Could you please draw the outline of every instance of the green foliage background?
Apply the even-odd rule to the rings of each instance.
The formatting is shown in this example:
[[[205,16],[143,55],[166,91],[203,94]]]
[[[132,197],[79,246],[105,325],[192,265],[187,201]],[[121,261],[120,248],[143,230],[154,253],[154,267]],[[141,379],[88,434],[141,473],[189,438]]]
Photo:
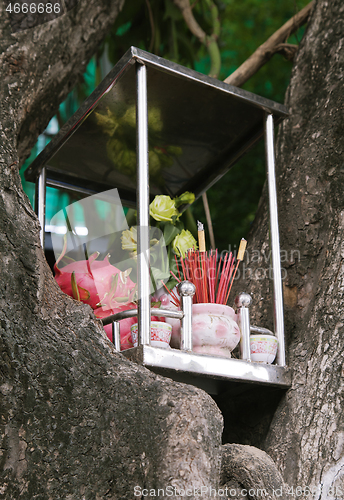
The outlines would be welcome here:
[[[210,71],[210,58],[206,47],[199,42],[189,31],[180,11],[171,0],[142,0],[137,2],[127,2],[116,23],[108,40],[109,46],[109,56],[114,64],[131,45],[133,45],[184,65],[206,74]],[[218,43],[221,55],[221,68],[219,79],[223,80],[236,69],[270,36],[295,14],[307,4],[307,0],[277,2],[269,0],[228,0],[216,1],[221,25],[221,31]],[[207,192],[213,223],[216,245],[221,250],[235,247],[241,238],[246,236],[253,220],[265,178],[264,144],[259,144],[226,174],[224,178]],[[278,54],[242,87],[247,90],[279,102],[283,102],[286,89],[289,82],[292,63]],[[194,1],[193,13],[196,19],[207,34],[212,33],[212,24],[209,7],[209,1]],[[205,221],[202,199],[198,199],[192,208],[194,217]],[[296,34],[290,37],[289,43],[298,44],[302,38],[303,27]],[[149,13],[150,9],[155,24],[149,23]]]
[[[194,69],[207,75],[210,69],[210,58],[206,46],[193,36],[186,25],[181,13],[172,0],[126,0],[123,8],[106,40],[88,66],[84,79],[62,105],[56,119],[60,127],[66,121],[103,78],[101,60],[108,59],[113,66],[130,46],[135,46]],[[197,21],[206,33],[211,35],[213,28],[210,7],[213,3],[217,9],[221,28],[218,44],[221,55],[221,67],[219,79],[223,80],[236,69],[270,36],[290,18],[307,4],[308,0],[292,0],[281,2],[273,0],[196,0],[193,4],[193,13]],[[259,144],[225,175],[223,179],[207,192],[214,228],[216,246],[221,250],[235,247],[241,238],[246,236],[254,217],[261,191],[265,178],[264,144]],[[255,75],[242,87],[247,90],[282,103],[290,77],[292,62],[277,54]],[[50,188],[48,198],[48,212],[55,213],[66,201],[65,195]],[[205,222],[202,200],[198,199],[192,207],[194,217]],[[303,27],[296,34],[290,37],[289,43],[298,44],[302,38]],[[24,188],[33,199],[33,187],[23,180]],[[26,167],[42,146],[36,145],[26,164]],[[45,142],[49,142],[49,132],[44,135]]]

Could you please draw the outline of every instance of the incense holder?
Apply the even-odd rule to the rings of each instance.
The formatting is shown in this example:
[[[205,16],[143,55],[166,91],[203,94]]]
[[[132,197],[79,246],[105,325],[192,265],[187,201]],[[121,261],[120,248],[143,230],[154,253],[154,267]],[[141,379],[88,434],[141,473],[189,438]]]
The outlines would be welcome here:
[[[201,303],[192,305],[192,330],[193,350],[195,353],[220,356],[225,357],[231,357],[231,352],[236,347],[240,340],[240,330],[236,321],[237,317],[234,310],[229,306],[220,304],[206,303]]]
[[[192,305],[192,328],[193,352],[201,354],[213,355],[225,357],[231,357],[231,353],[240,341],[240,330],[237,321],[237,316],[232,308],[226,305],[209,303],[201,303]],[[180,321],[175,319],[166,318],[166,322],[172,326],[171,347],[176,348],[180,348]]]
[[[275,359],[278,345],[278,341],[276,337],[272,335],[250,335],[251,357],[252,362],[261,362],[269,364],[273,363]]]

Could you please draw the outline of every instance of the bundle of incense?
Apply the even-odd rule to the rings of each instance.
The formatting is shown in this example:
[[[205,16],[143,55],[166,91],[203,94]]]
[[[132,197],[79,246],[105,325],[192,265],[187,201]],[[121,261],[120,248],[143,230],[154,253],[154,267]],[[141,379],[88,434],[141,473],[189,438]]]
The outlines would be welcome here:
[[[170,270],[171,274],[179,283],[182,279],[190,281],[195,284],[196,290],[193,303],[208,303],[227,304],[230,293],[238,268],[239,264],[243,259],[247,243],[245,239],[241,240],[236,260],[232,253],[227,253],[223,259],[218,259],[218,255],[217,251],[204,252],[192,250],[189,250],[184,259],[180,258],[181,272],[178,261],[176,258],[177,269],[179,278]],[[164,285],[166,289],[171,296],[171,301],[175,306],[180,306],[180,300],[176,293],[172,292]]]

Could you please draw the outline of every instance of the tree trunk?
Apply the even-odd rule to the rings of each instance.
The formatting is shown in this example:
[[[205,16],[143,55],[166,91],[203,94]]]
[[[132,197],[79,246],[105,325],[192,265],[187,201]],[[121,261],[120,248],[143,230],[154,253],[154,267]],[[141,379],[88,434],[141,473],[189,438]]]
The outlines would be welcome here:
[[[39,225],[20,184],[18,169],[36,139],[85,68],[87,62],[115,18],[121,3],[117,0],[80,0],[72,10],[56,19],[23,31],[14,32],[4,5],[0,6],[1,52],[0,236],[0,340],[1,344],[0,389],[1,397],[0,448],[0,494],[7,499],[133,499],[136,485],[141,495],[144,487],[155,488],[216,486],[220,456],[221,415],[212,400],[202,391],[169,381],[131,363],[115,352],[89,307],[74,301],[61,293],[50,272],[39,244]],[[343,497],[344,435],[342,414],[344,321],[343,294],[344,272],[342,243],[344,228],[344,213],[341,201],[343,153],[343,32],[344,5],[341,0],[317,0],[295,64],[287,99],[291,115],[281,128],[277,145],[279,206],[287,333],[288,363],[294,370],[293,385],[275,411],[269,410],[263,421],[272,422],[264,446],[279,466],[285,480],[298,497],[307,497],[327,499]],[[271,295],[266,204],[263,196],[249,242],[244,281],[238,285],[254,295],[253,323],[269,327]],[[268,425],[262,425],[257,443],[263,443]],[[274,398],[270,409],[278,404]]]
[[[118,0],[80,0],[74,8],[58,18],[23,31],[12,32],[12,27],[3,2],[0,7],[1,39],[1,74],[0,215],[0,388],[1,398],[0,419],[0,497],[8,499],[69,499],[129,499],[140,497],[143,488],[189,487],[216,486],[219,476],[220,448],[222,417],[214,402],[202,391],[158,376],[128,361],[115,351],[89,307],[73,300],[61,292],[52,276],[39,243],[39,223],[21,186],[18,168],[41,132],[84,70],[89,59],[112,24],[122,3]]]
[[[290,253],[298,249],[301,259],[291,260],[284,283],[289,346],[289,363],[294,371],[292,388],[276,413],[267,442],[267,449],[281,467],[285,479],[290,485],[311,486],[317,489],[318,498],[327,499],[344,497],[344,442],[343,397],[344,381],[343,362],[344,344],[343,249],[344,223],[343,200],[343,163],[344,102],[343,83],[344,59],[344,3],[340,0],[318,1],[296,62],[287,97],[291,117],[283,126],[278,140],[281,237],[282,248]],[[328,491],[333,488],[335,495]]]
[[[291,115],[280,127],[277,145],[277,173],[284,293],[288,356],[288,363],[293,369],[292,386],[277,408],[265,443],[265,449],[279,466],[285,480],[299,497],[321,499],[344,498],[344,435],[343,402],[344,375],[343,362],[344,340],[344,264],[343,152],[344,108],[343,77],[344,67],[344,5],[342,0],[317,0],[296,59],[286,100]],[[264,195],[248,243],[249,261],[245,261],[245,278],[237,287],[252,292],[254,302],[252,323],[271,328],[272,309],[266,304],[271,304],[271,280],[269,274],[267,209]]]

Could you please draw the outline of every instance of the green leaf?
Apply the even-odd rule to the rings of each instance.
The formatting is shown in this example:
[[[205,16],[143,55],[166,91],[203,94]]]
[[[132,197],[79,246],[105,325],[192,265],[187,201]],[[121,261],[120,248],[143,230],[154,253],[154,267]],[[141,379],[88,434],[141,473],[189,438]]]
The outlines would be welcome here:
[[[178,229],[178,234],[185,228],[184,225],[184,224],[181,220],[177,220],[179,221],[176,221],[176,226]]]
[[[137,224],[137,211],[131,208],[129,208],[127,212],[126,217],[127,223],[129,227],[134,226]]]
[[[166,287],[170,290],[172,290],[178,283],[178,282],[174,277],[173,279],[172,275],[168,282],[165,283]]]
[[[170,273],[168,272],[166,272],[158,268],[152,267],[151,268],[151,277],[153,277],[155,282],[159,284],[160,286],[160,281],[168,279],[170,277]]]
[[[185,229],[189,230],[197,241],[197,236],[198,234],[196,221],[190,208],[187,208],[183,213],[181,219],[182,222],[184,222]]]
[[[164,228],[164,238],[166,246],[170,244],[173,239],[180,233],[179,229],[172,224],[168,223],[170,224],[166,224]]]

